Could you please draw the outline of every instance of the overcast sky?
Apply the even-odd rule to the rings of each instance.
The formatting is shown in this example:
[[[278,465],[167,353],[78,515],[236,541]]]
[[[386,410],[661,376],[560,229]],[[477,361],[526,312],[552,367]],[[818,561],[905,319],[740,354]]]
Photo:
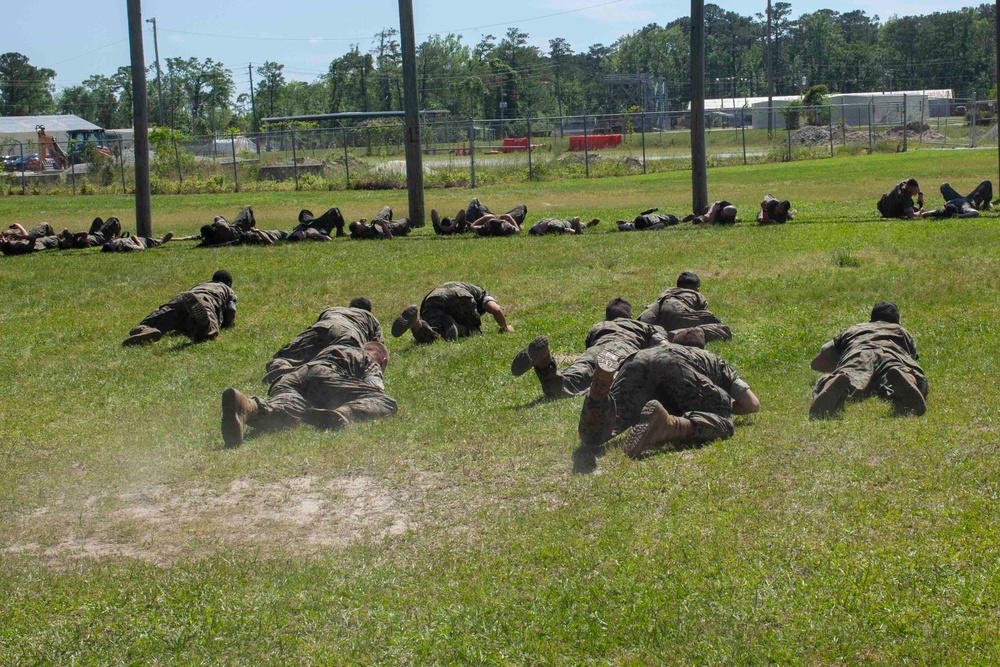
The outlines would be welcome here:
[[[325,72],[331,60],[343,54],[356,42],[364,52],[371,48],[373,36],[384,27],[398,28],[398,0],[299,0],[284,2],[253,0],[143,0],[143,18],[157,18],[161,64],[166,57],[210,57],[232,69],[238,93],[248,90],[247,66],[270,60],[285,65],[285,78],[311,81]],[[487,33],[500,38],[510,26],[529,33],[529,43],[548,51],[548,40],[563,36],[577,52],[597,43],[609,45],[619,37],[654,22],[663,25],[690,12],[689,3],[658,0],[503,0],[499,2],[470,2],[466,0],[413,0],[417,44],[430,34],[458,33],[472,47]],[[92,74],[109,75],[130,62],[125,0],[47,0],[43,2],[0,0],[4,20],[0,29],[0,52],[15,51],[28,56],[31,64],[56,70],[56,89],[78,84]],[[792,17],[829,6],[843,13],[861,8],[870,16],[915,15],[956,9],[961,5],[940,0],[924,0],[905,4],[860,0],[792,0]],[[715,4],[747,16],[764,10],[767,1],[727,0]],[[152,27],[145,23],[144,42],[147,64],[154,63]]]

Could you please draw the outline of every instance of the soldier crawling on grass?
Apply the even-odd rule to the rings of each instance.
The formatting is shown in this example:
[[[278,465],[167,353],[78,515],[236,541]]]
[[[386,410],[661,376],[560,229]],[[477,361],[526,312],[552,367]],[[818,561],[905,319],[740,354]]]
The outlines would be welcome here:
[[[811,418],[825,418],[839,413],[847,400],[861,400],[872,395],[878,395],[893,402],[898,413],[920,415],[926,413],[926,397],[929,389],[926,377],[917,361],[918,357],[913,337],[899,324],[899,310],[895,303],[882,301],[875,304],[868,322],[852,326],[824,345],[811,364],[811,369],[825,373],[815,384],[810,414]]]
[[[350,239],[383,239],[390,240],[397,236],[406,236],[412,229],[408,218],[397,220],[392,220],[393,212],[390,207],[384,206],[376,215],[371,223],[367,223],[367,220],[363,218],[349,224]]]
[[[705,339],[697,328],[680,331],[673,342],[641,350],[622,362],[611,355],[602,355],[581,412],[579,432],[584,447],[594,448],[627,431],[622,447],[626,455],[635,458],[651,448],[669,444],[676,446],[693,445],[730,437],[734,431],[733,415],[752,414],[760,410],[759,401],[749,387],[722,358],[703,349]]]
[[[426,295],[419,308],[415,305],[408,306],[394,321],[391,330],[392,336],[399,338],[409,329],[416,342],[423,344],[432,343],[439,339],[453,341],[460,337],[466,337],[481,333],[481,315],[488,313],[495,319],[501,333],[511,333],[515,330],[507,322],[500,304],[484,288],[463,282],[449,282],[438,286]]]
[[[454,218],[440,217],[436,210],[431,211],[432,225],[437,235],[449,235],[465,233],[471,231],[472,224],[493,213],[477,198],[473,198],[466,209],[459,211]],[[503,215],[509,216],[510,220],[507,224],[513,223],[519,232],[527,216],[527,207],[523,203],[514,207]],[[499,225],[498,231],[510,231],[510,227]],[[491,228],[487,227],[487,232]]]
[[[617,226],[619,231],[656,231],[664,229],[669,226],[677,225],[681,221],[677,216],[670,214],[660,214],[656,212],[659,208],[653,208],[642,212],[638,215],[630,222],[623,220],[617,220]]]
[[[673,332],[692,327],[700,328],[707,342],[732,339],[732,333],[729,327],[721,323],[720,319],[708,310],[708,302],[700,292],[700,278],[693,272],[685,271],[678,276],[675,288],[667,289],[638,316],[639,321],[660,326],[668,333],[668,339],[672,339]]]
[[[250,425],[260,430],[275,430],[292,428],[304,423],[323,429],[337,430],[356,422],[374,420],[390,416],[397,411],[397,402],[385,393],[383,374],[389,359],[388,349],[380,342],[367,342],[362,347],[338,345],[328,346],[306,363],[274,380],[269,386],[267,398],[248,397],[234,388],[227,388],[222,395],[221,433],[226,447],[243,445],[245,428]]]
[[[642,349],[667,343],[667,334],[662,328],[633,319],[631,306],[625,299],[615,298],[606,305],[605,320],[592,326],[585,340],[585,351],[572,364],[560,371],[551,355],[547,337],[539,336],[517,354],[512,362],[511,371],[514,376],[520,376],[533,368],[546,397],[552,399],[564,398],[585,394],[589,389],[601,355],[613,354],[621,360]]]
[[[200,240],[203,247],[215,247],[233,245],[272,245],[277,241],[288,240],[290,236],[289,232],[278,230],[261,230],[257,228],[254,214],[251,206],[244,206],[238,213],[233,222],[229,222],[224,216],[216,216],[211,224],[202,226],[198,236],[186,237],[182,240]]]
[[[93,221],[88,232],[71,232],[65,228],[61,234],[62,239],[59,245],[59,249],[77,249],[102,246],[108,241],[119,236],[121,232],[121,225],[119,219],[115,216],[109,216],[106,221],[97,216]]]
[[[595,226],[600,223],[600,218],[593,218],[582,224],[580,216],[575,216],[569,220],[550,217],[545,217],[541,219],[529,228],[529,234],[533,235],[560,234],[582,234],[584,229]]]
[[[789,200],[779,200],[768,193],[761,202],[757,217],[758,223],[763,225],[776,224],[781,224],[793,219],[797,213],[797,209],[792,209]]]
[[[44,222],[34,225],[29,231],[18,223],[14,223],[0,235],[0,253],[7,255],[20,255],[58,248],[62,238],[56,234],[48,222]]]
[[[689,214],[680,220],[684,222],[690,221],[694,224],[701,224],[734,225],[738,220],[737,216],[738,212],[737,208],[728,201],[722,200],[713,203],[705,207],[700,215]]]
[[[322,312],[316,322],[278,351],[267,365],[264,381],[269,383],[309,362],[324,349],[332,345],[339,345],[360,347],[369,342],[384,342],[381,325],[372,313],[371,301],[365,297],[357,297],[352,299],[348,307],[331,307]]]
[[[123,342],[124,347],[158,342],[167,332],[176,331],[183,333],[196,342],[213,339],[218,335],[221,328],[229,328],[235,325],[237,296],[232,289],[232,277],[226,270],[218,270],[213,275],[211,281],[200,284],[174,297],[147,316],[134,328]]]
[[[173,233],[169,232],[158,238],[137,236],[133,236],[125,232],[119,237],[111,238],[104,243],[101,248],[101,252],[134,252],[157,247],[167,243],[173,238]]]

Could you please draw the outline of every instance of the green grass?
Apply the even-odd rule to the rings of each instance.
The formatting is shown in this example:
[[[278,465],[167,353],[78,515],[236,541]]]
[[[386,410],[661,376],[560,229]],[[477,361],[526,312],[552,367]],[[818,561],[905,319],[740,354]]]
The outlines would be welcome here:
[[[682,226],[657,233],[612,234],[612,221],[651,206],[679,214],[690,207],[689,173],[428,192],[428,207],[454,211],[476,195],[497,210],[525,201],[531,214],[599,215],[605,222],[578,238],[437,239],[428,227],[400,240],[201,250],[180,242],[134,256],[55,251],[0,260],[4,288],[0,330],[0,655],[4,664],[804,664],[997,664],[1000,536],[995,519],[998,467],[996,359],[1000,358],[997,216],[953,221],[880,221],[874,210],[876,196],[910,174],[920,178],[930,204],[938,182],[972,186],[996,170],[995,152],[923,152],[710,170],[710,197],[733,200],[748,221],[766,191],[793,201],[800,218],[784,226],[711,229]],[[547,333],[557,354],[573,354],[611,297],[624,296],[640,309],[687,268],[698,272],[713,310],[734,329],[734,341],[716,346],[761,397],[762,412],[739,421],[734,439],[632,462],[615,449],[595,461],[594,474],[573,474],[579,399],[543,403],[534,377],[511,378],[509,360],[534,336]],[[397,417],[331,434],[307,428],[255,438],[236,451],[221,450],[218,397],[227,385],[258,394],[265,361],[324,308],[366,293],[384,324],[435,285],[453,278],[483,284],[505,305],[515,332],[417,348],[409,338],[392,339],[386,389],[401,405]],[[806,418],[814,374],[808,362],[827,339],[858,320],[882,297],[897,301],[930,380],[929,412],[924,418],[893,418],[890,406],[876,400],[849,406],[843,418],[813,424]],[[289,193],[155,197],[154,228],[184,233],[251,202],[264,228],[290,228],[299,208],[341,207],[349,218],[371,217],[384,202],[405,211],[403,192]],[[190,345],[175,337],[141,349],[119,347],[129,328],[154,307],[218,268],[231,270],[240,299],[239,324],[210,344]],[[0,223],[47,221],[83,229],[94,215],[118,214],[132,228],[131,199],[97,196],[0,198]]]

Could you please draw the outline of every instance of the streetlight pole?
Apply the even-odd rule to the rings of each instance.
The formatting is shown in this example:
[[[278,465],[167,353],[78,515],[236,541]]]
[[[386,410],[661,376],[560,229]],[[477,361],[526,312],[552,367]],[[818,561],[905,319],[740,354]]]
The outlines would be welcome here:
[[[151,23],[153,27],[154,45],[154,49],[156,61],[157,80],[158,108],[159,115],[158,120],[160,125],[164,126],[163,99],[161,82],[162,76],[158,51],[158,45],[156,21],[155,17],[146,20],[147,23]]]

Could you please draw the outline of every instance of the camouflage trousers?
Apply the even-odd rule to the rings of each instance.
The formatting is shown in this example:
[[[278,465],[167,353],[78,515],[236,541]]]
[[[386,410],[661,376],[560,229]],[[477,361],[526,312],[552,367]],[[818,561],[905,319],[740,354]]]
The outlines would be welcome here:
[[[422,326],[413,336],[418,343],[431,343],[445,335],[453,324],[456,328],[458,337],[467,337],[481,333],[481,318],[478,312],[475,301],[471,298],[458,297],[446,294],[430,294],[421,304],[419,314]]]
[[[317,322],[304,331],[279,350],[267,364],[266,369],[265,382],[272,382],[278,377],[287,373],[291,372],[312,360],[324,349],[332,345],[358,346],[359,342],[347,331],[338,324],[326,322]]]
[[[692,442],[704,442],[732,437],[734,430],[732,411],[732,397],[706,376],[678,358],[645,356],[640,353],[625,362],[616,376],[608,396],[603,400],[594,400],[588,395],[584,402],[578,427],[582,444],[595,447],[638,423],[641,410],[648,401],[657,399],[670,414],[690,419],[693,427]]]
[[[915,377],[918,390],[926,397],[929,391],[928,382],[920,366],[908,356],[891,349],[875,347],[863,350],[840,362],[834,372],[820,377],[814,386],[813,393],[815,398],[838,375],[847,376],[851,384],[850,400],[859,400],[875,394],[885,398],[891,398],[892,392],[886,379],[886,375],[890,369],[896,368]]]
[[[731,329],[722,323],[717,316],[707,310],[694,310],[681,303],[674,301],[666,301],[661,303],[657,303],[643,312],[637,319],[645,323],[661,326],[668,332],[691,327],[699,327],[704,333],[706,342],[732,339]]]
[[[324,411],[336,410],[345,416],[349,422],[377,420],[395,414],[398,408],[395,400],[385,394],[384,390],[350,376],[335,366],[314,364],[302,367],[280,378],[270,385],[267,399],[252,397],[258,407],[257,417],[252,423],[257,428],[275,430],[294,427],[302,422],[325,427],[329,422],[323,415]]]
[[[185,292],[173,298],[145,317],[131,333],[136,333],[140,327],[152,327],[164,333],[178,331],[185,334],[195,341],[215,338],[220,330],[220,323],[215,309],[210,301],[190,292]]]
[[[535,368],[535,372],[542,386],[544,395],[549,398],[566,398],[586,394],[590,388],[597,365],[598,356],[605,350],[615,350],[622,359],[637,352],[635,346],[610,343],[590,347],[571,364],[560,372],[554,360],[547,368]]]

